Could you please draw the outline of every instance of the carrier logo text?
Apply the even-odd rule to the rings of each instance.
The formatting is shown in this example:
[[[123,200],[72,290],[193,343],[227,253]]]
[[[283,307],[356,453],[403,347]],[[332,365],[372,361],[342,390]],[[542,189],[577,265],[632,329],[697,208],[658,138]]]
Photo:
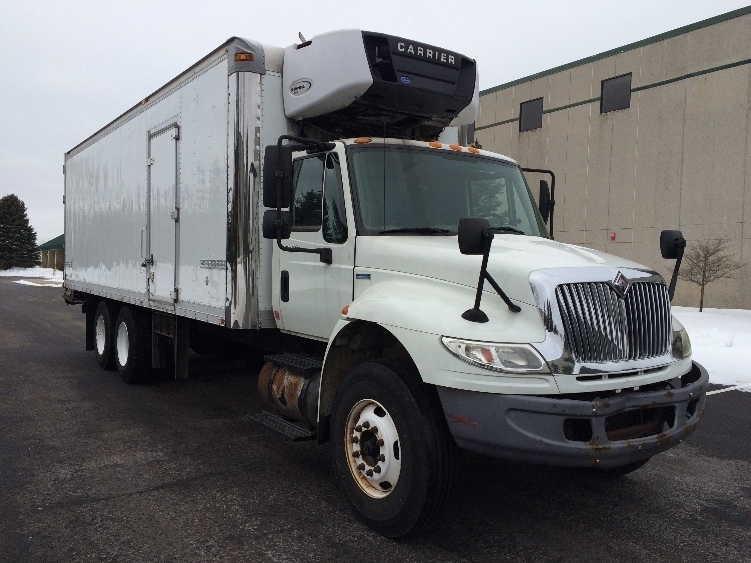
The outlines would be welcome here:
[[[428,59],[432,61],[455,65],[456,63],[454,55],[431,48],[418,45],[408,44],[404,42],[398,42],[397,49],[400,52]]]

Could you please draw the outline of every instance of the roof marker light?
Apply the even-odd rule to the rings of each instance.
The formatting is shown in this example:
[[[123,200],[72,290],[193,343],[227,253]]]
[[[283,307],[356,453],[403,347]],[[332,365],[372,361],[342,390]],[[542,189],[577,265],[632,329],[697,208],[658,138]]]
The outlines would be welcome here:
[[[236,53],[234,56],[236,62],[252,62],[254,59],[253,53],[245,53],[239,52],[241,53]]]
[[[449,148],[455,151],[462,151],[462,147],[460,145],[452,144],[448,146],[450,147]]]
[[[428,143],[429,146],[433,148],[442,148],[443,145],[439,142],[435,141],[432,141]]]
[[[371,142],[372,140],[371,138],[367,137],[362,137],[355,140],[356,145],[357,144],[366,144]]]
[[[470,147],[472,146],[468,147],[468,151],[471,153],[475,154],[479,154],[480,152],[480,150],[474,147]]]

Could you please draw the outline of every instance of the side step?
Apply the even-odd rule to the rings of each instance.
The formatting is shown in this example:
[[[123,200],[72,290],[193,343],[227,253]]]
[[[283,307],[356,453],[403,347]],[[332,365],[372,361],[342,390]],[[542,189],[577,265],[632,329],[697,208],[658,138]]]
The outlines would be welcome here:
[[[290,353],[280,353],[282,354],[270,355],[265,356],[265,361],[269,362],[301,372],[305,374],[320,372],[324,364],[317,359]]]
[[[276,414],[266,411],[258,411],[260,412],[248,414],[248,418],[295,442],[307,441],[316,439],[316,432],[305,429],[292,422],[288,421]]]

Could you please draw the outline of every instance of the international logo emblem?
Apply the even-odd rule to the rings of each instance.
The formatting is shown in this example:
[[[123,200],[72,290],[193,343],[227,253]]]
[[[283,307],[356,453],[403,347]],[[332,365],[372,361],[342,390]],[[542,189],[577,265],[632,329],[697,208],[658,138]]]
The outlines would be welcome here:
[[[612,283],[613,287],[616,289],[621,296],[624,296],[628,289],[629,283],[628,279],[619,271],[616,276]]]

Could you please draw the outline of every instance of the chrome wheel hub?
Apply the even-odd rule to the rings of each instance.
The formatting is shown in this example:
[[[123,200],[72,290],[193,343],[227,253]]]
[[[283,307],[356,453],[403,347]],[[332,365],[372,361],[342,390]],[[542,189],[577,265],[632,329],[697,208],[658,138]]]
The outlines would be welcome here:
[[[392,492],[398,481],[401,469],[401,453],[398,433],[393,420],[387,411],[375,400],[365,398],[354,405],[348,416],[345,437],[345,448],[351,472],[362,491],[374,498],[383,498]]]

